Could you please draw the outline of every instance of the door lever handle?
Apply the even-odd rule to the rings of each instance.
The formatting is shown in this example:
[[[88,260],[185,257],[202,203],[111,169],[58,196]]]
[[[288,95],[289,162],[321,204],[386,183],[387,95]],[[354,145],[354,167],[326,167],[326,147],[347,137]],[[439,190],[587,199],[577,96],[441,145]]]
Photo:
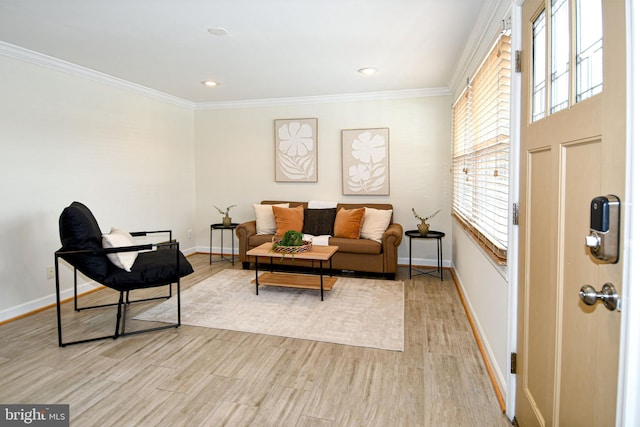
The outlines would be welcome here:
[[[598,300],[602,301],[606,308],[612,311],[618,307],[618,294],[614,286],[610,283],[603,284],[602,290],[598,292],[590,285],[583,285],[580,290],[579,295],[580,298],[585,304],[590,306],[595,304]]]

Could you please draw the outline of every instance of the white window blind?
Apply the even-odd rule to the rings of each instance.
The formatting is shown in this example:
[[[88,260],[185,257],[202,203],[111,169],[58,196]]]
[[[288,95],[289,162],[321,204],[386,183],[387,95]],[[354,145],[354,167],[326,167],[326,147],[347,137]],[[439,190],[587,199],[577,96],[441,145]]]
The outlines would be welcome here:
[[[453,213],[460,221],[484,246],[499,264],[506,263],[509,215],[508,194],[509,170],[510,116],[510,78],[511,56],[510,37],[502,34],[477,72],[453,107],[453,130],[452,166],[453,184]]]

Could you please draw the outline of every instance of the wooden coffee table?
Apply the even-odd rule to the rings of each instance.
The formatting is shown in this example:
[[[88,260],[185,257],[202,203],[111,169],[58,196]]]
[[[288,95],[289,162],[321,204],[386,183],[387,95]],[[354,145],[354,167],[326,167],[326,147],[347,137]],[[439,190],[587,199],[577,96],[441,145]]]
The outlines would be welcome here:
[[[324,299],[324,290],[331,290],[337,279],[331,276],[332,266],[332,256],[338,251],[338,246],[313,246],[310,251],[295,254],[292,258],[306,260],[319,261],[319,275],[284,273],[273,273],[273,261],[283,257],[283,253],[272,251],[272,243],[267,242],[246,252],[247,256],[255,256],[255,272],[256,296],[258,292],[259,285],[311,289],[319,289],[322,302]],[[259,266],[258,257],[266,257],[270,259],[271,271],[263,273],[259,276]],[[330,277],[325,278],[323,274],[323,263],[329,261],[329,267]],[[286,259],[293,256],[290,254],[285,254]]]

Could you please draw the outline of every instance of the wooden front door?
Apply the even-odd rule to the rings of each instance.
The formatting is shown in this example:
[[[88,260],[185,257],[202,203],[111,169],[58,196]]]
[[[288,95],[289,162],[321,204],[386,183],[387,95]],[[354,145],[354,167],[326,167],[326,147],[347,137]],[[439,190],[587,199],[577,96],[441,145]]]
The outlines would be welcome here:
[[[622,262],[608,264],[596,260],[585,245],[585,237],[590,231],[590,202],[595,196],[616,194],[624,204],[625,156],[625,0],[602,0],[602,25],[603,83],[598,93],[578,101],[583,70],[577,68],[576,31],[589,31],[589,27],[580,27],[575,11],[581,7],[592,7],[595,2],[584,0],[526,0],[523,6],[522,98],[519,278],[516,419],[520,426],[555,426],[568,427],[607,426],[615,424],[620,324],[620,312],[608,310],[601,302],[589,307],[578,296],[581,285],[590,284],[599,291],[609,281],[622,296]],[[568,21],[569,35],[558,44],[555,23]],[[556,57],[564,54],[564,48],[570,52],[564,78]],[[569,93],[566,105],[556,103],[562,100],[563,90]]]

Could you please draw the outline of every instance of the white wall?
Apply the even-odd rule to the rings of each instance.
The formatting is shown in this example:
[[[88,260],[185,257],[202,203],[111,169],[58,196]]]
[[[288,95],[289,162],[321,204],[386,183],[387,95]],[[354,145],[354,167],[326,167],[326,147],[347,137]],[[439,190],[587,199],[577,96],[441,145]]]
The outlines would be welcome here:
[[[221,221],[221,216],[212,206],[225,207],[232,204],[239,205],[230,212],[235,223],[255,219],[252,204],[266,199],[307,201],[311,199],[357,202],[363,201],[388,202],[394,204],[394,221],[400,223],[406,229],[415,229],[417,223],[411,211],[412,206],[423,215],[442,210],[431,222],[432,228],[451,234],[450,203],[450,146],[451,96],[429,96],[403,99],[322,103],[298,105],[227,109],[196,110],[196,155],[197,243],[198,250],[209,251],[209,224]],[[390,131],[390,196],[342,196],[341,129],[388,127]],[[274,119],[318,118],[318,183],[275,183],[274,161]],[[436,246],[430,242],[415,242],[413,255],[415,264],[435,265],[436,260]],[[400,263],[408,263],[408,242],[404,239],[399,251]],[[451,240],[446,237],[443,241],[445,265],[449,265]],[[214,234],[214,252],[220,250],[219,232]],[[230,252],[230,240],[225,235],[224,252]]]
[[[196,240],[187,240],[187,230],[193,227],[195,214],[194,110],[166,102],[0,55],[0,176],[2,183],[0,190],[0,321],[54,302],[54,281],[46,279],[46,268],[53,265],[55,250],[59,248],[58,218],[63,208],[75,200],[88,204],[104,232],[114,225],[131,230],[174,229],[184,249],[192,248]]]
[[[490,361],[503,396],[506,392],[506,379],[510,369],[508,355],[508,286],[506,278],[506,268],[496,267],[476,242],[455,220],[452,226],[452,251],[453,267],[459,280],[462,291]]]

